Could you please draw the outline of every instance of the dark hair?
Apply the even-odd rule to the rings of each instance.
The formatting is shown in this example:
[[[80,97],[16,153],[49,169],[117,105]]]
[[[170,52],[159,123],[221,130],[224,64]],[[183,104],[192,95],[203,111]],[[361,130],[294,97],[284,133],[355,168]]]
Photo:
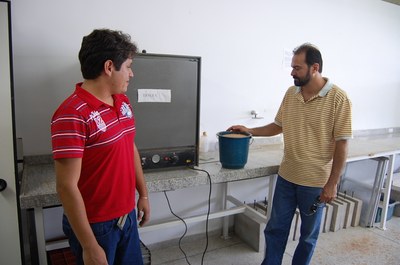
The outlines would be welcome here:
[[[88,35],[83,37],[80,51],[79,52],[79,59],[81,66],[81,71],[84,79],[94,79],[98,77],[103,70],[104,64],[107,60],[111,60],[114,64],[117,71],[119,71],[123,62],[132,57],[137,53],[137,46],[131,42],[131,36],[120,31],[115,31],[107,29],[96,29]]]
[[[319,65],[319,73],[322,73],[323,63],[322,57],[320,52],[317,47],[309,43],[305,43],[293,49],[293,54],[296,55],[300,54],[304,52],[305,54],[306,62],[309,67],[313,65],[314,63],[318,63]]]

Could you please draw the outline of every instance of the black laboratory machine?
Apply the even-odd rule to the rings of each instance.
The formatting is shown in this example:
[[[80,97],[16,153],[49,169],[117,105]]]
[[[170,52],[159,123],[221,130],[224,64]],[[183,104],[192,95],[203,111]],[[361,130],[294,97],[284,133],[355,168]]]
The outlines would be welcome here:
[[[127,93],[132,105],[136,123],[136,135],[135,142],[140,154],[143,169],[146,171],[198,165],[199,123],[200,99],[200,75],[201,57],[192,56],[140,53],[134,57],[132,68],[135,77],[130,82]]]

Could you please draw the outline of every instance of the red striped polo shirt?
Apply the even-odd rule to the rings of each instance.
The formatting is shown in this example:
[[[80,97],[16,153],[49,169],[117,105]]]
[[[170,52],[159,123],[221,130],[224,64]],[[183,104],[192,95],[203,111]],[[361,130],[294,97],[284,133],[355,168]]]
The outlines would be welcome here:
[[[99,100],[81,87],[79,82],[74,93],[65,100],[54,113],[51,124],[53,159],[70,158],[82,158],[82,165],[81,174],[78,184],[79,189],[83,197],[88,217],[90,223],[106,221],[123,215],[131,211],[135,206],[135,183],[134,152],[135,122],[131,105],[126,95],[113,95],[115,106],[111,106]]]

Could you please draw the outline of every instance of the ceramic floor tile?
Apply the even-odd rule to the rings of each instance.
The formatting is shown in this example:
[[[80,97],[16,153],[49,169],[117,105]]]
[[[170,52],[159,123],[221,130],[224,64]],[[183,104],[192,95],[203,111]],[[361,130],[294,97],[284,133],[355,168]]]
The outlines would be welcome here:
[[[400,254],[396,252],[400,249],[400,243],[389,240],[386,238],[378,235],[371,230],[376,228],[365,228],[357,227],[355,228],[344,229],[336,232],[331,232],[320,238],[312,260],[312,264],[324,264],[328,265],[333,264],[359,265],[392,264],[400,264]]]
[[[374,228],[373,227],[372,232],[382,237],[386,238],[395,242],[400,242],[400,217],[391,217],[393,218],[389,221],[391,222],[387,222],[386,229],[387,230],[383,230],[379,228]]]
[[[353,227],[335,232],[321,233],[312,261],[310,265],[334,265],[338,264],[345,265],[395,265],[400,264],[400,217],[393,217],[387,224],[387,230],[384,231],[378,228],[373,228]],[[257,265],[261,263],[264,253],[258,253],[243,243],[234,234],[229,240],[224,240],[216,234],[210,236],[209,247],[204,259],[204,265]],[[182,245],[188,256],[189,264],[185,259],[178,247],[177,240],[161,243],[150,246],[152,257],[152,264],[157,265],[161,264],[166,265],[200,265],[204,248],[204,236],[192,236],[184,239]],[[290,265],[292,256],[298,241],[288,240],[288,242],[282,265]]]
[[[152,264],[156,265],[159,264],[188,264],[185,260],[184,254],[179,248],[178,240],[171,240],[166,242],[150,245],[149,248],[152,254]],[[195,264],[200,264],[201,258],[205,249],[206,245],[206,240],[204,235],[197,235],[195,236],[185,237],[181,243],[181,248],[186,254],[190,263],[191,260],[196,260]],[[241,242],[237,237],[233,236],[227,240],[222,239],[218,234],[213,234],[209,236],[209,241],[205,257],[209,256],[216,250],[220,251],[220,250],[233,247],[238,244],[248,247]]]

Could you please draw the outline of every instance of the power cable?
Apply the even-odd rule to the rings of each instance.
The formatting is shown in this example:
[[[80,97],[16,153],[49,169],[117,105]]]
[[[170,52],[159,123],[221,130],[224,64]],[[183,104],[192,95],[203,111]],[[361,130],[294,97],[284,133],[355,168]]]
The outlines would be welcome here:
[[[206,219],[206,245],[204,250],[202,254],[201,265],[203,265],[206,252],[207,252],[209,243],[209,237],[208,233],[209,225],[209,220],[211,204],[212,183],[210,173],[205,170],[192,167],[189,167],[190,169],[205,172],[207,175],[209,182],[208,206],[208,207]],[[182,221],[185,227],[185,231],[184,232],[180,238],[178,244],[178,246],[180,250],[184,255],[187,264],[191,265],[186,254],[181,245],[181,241],[185,236],[187,232],[188,228],[186,223],[185,220],[176,214],[173,211],[168,197],[166,191],[164,191],[164,194],[166,198],[170,212],[177,218]]]
[[[187,264],[191,265],[185,252],[182,248],[181,246],[181,242],[185,235],[186,235],[187,231],[188,230],[187,225],[183,218],[179,217],[178,215],[174,213],[171,207],[171,205],[168,197],[166,191],[164,191],[164,194],[166,198],[168,205],[169,208],[171,213],[172,214],[177,218],[182,221],[185,226],[185,230],[181,237],[180,238],[178,244],[179,248],[184,255],[185,259],[187,263]]]
[[[211,177],[208,171],[205,170],[192,167],[189,167],[193,170],[201,171],[206,173],[209,181],[209,185],[208,204],[208,209],[206,219],[206,245],[202,255],[201,264],[202,265],[203,265],[205,255],[207,251],[209,243],[208,229],[209,223],[210,208],[211,200],[212,184]]]

